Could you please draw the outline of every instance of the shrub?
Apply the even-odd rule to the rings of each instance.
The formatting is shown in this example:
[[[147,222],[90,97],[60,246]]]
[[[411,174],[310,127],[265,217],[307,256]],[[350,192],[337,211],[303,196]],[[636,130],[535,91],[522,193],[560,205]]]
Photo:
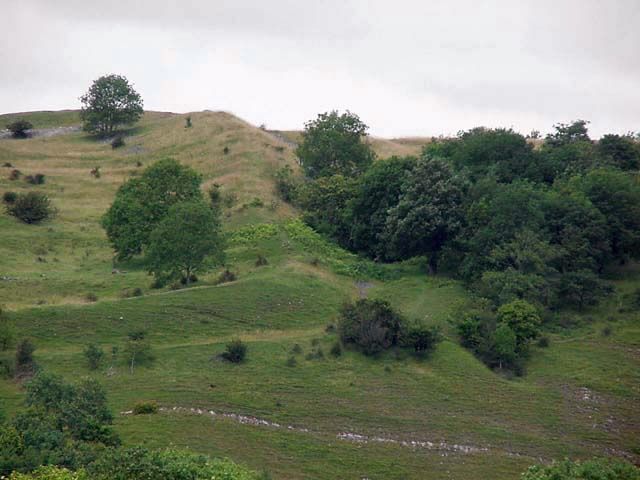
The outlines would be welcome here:
[[[264,205],[264,204],[263,200],[258,197],[254,197],[250,203],[249,202],[249,206],[254,207],[263,207]]]
[[[192,121],[191,116],[187,116],[185,119],[185,128],[191,128],[192,126]]]
[[[397,344],[403,320],[400,314],[394,311],[388,302],[381,300],[360,299],[355,303],[349,303],[342,306],[338,327],[341,340],[346,345],[353,345],[359,348],[367,355],[372,355],[389,348]]]
[[[104,356],[104,352],[101,348],[94,344],[89,344],[83,352],[87,360],[88,366],[90,370],[94,370],[98,369],[101,363]]]
[[[24,339],[20,341],[16,348],[15,359],[16,370],[18,374],[33,370],[34,365],[34,361],[33,354],[35,350],[35,347],[32,342],[28,339]]]
[[[292,350],[291,350],[293,354],[300,354],[303,352],[302,347],[298,344],[296,342],[292,348]]]
[[[20,170],[16,169],[15,169],[10,172],[9,180],[10,180],[14,181],[19,179],[22,175],[22,173]]]
[[[27,138],[28,136],[27,130],[33,129],[33,125],[29,122],[25,120],[21,119],[7,125],[6,128],[11,131],[14,138]]]
[[[222,202],[223,204],[226,208],[230,208],[234,206],[237,202],[238,199],[236,194],[232,192],[228,192],[224,194]]]
[[[207,192],[212,206],[218,208],[222,202],[221,184],[214,183],[208,190]]]
[[[91,169],[90,173],[93,177],[98,178],[102,177],[101,176],[101,167],[99,166],[97,166],[92,169]]]
[[[2,318],[2,313],[0,310],[0,351],[6,351],[11,344],[13,339],[13,335],[12,330],[7,320]]]
[[[332,346],[330,350],[330,354],[336,358],[341,356],[342,354],[342,348],[340,343],[339,342],[335,342]]]
[[[35,224],[52,217],[56,213],[49,199],[45,194],[37,192],[29,192],[25,194],[18,194],[13,203],[6,206],[7,212],[11,215],[28,224]]]
[[[182,275],[180,279],[180,284],[185,285],[198,281],[198,278],[196,274],[192,273],[188,275],[188,278],[186,275]]]
[[[442,340],[442,336],[438,327],[432,326],[427,326],[421,323],[415,322],[403,326],[400,341],[401,345],[405,347],[412,348],[416,354],[424,355],[434,349],[437,344]]]
[[[595,459],[584,461],[584,462],[565,460],[561,462],[555,462],[550,465],[535,465],[530,467],[521,475],[521,480],[636,480],[640,479],[640,468],[621,460],[601,459]]]
[[[85,295],[85,299],[89,302],[96,302],[98,299],[97,295],[94,293],[90,292]]]
[[[228,155],[230,152],[230,150],[228,146],[225,146],[223,150],[223,154],[226,155]]]
[[[137,415],[146,414],[155,414],[159,411],[159,407],[156,401],[140,401],[135,404],[133,410],[133,414]]]
[[[298,183],[294,177],[293,169],[288,165],[276,171],[275,176],[276,192],[277,190],[278,195],[283,201],[292,202],[295,200],[298,187]]]
[[[124,146],[125,144],[124,136],[120,135],[117,135],[112,139],[111,144],[112,149],[116,149]]]
[[[122,292],[121,296],[124,298],[139,297],[143,295],[143,290],[139,287],[135,287],[137,288],[129,289],[124,289]]]
[[[2,166],[5,168],[11,168],[14,166],[9,162],[4,162]]]
[[[218,278],[217,282],[218,284],[236,281],[237,277],[235,273],[226,268],[221,274]]]
[[[613,331],[612,327],[608,325],[604,327],[601,332],[602,336],[607,337],[611,335]]]
[[[239,339],[235,339],[228,343],[225,350],[221,355],[224,359],[230,362],[235,363],[239,363],[243,361],[246,355],[247,349],[246,344]]]
[[[545,336],[541,336],[538,340],[537,345],[541,348],[545,348],[549,347],[550,343],[550,341],[549,337]]]
[[[6,204],[12,204],[16,201],[17,197],[17,193],[12,191],[5,191],[3,195],[3,202]]]
[[[297,365],[297,361],[296,359],[293,355],[289,357],[285,363],[286,366],[290,367],[294,367]]]
[[[40,173],[33,175],[28,175],[25,177],[25,181],[33,185],[41,185],[45,183],[45,175]]]
[[[256,268],[257,267],[268,265],[268,263],[267,258],[260,254],[258,254],[255,264]]]

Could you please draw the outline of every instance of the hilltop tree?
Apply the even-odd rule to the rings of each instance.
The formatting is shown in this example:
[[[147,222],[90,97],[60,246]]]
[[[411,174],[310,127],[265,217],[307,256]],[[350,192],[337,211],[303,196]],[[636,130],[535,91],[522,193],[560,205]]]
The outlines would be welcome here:
[[[87,93],[80,98],[82,103],[81,116],[86,131],[103,135],[108,135],[112,133],[121,125],[129,125],[138,121],[143,112],[143,102],[141,97],[133,88],[126,77],[112,74],[101,77],[94,81]]]
[[[198,201],[203,198],[200,189],[201,175],[189,167],[181,165],[173,159],[164,159],[147,168],[139,178],[130,179],[119,188],[113,203],[102,219],[102,224],[113,247],[121,259],[128,258],[135,254],[141,253],[144,247],[148,246],[151,233],[167,214],[171,206],[182,201]]]
[[[640,168],[640,143],[634,140],[631,135],[622,135],[609,134],[603,136],[598,143],[598,150],[607,162],[623,170],[636,170]]]
[[[341,115],[336,111],[319,114],[317,119],[307,122],[303,134],[303,141],[297,149],[296,153],[307,176],[314,178],[339,174],[347,176],[357,175],[363,172],[374,160],[375,155],[372,148],[362,140],[367,134],[368,127],[360,120],[358,116],[348,111]]]
[[[209,266],[220,262],[223,250],[219,219],[215,211],[204,202],[183,202],[172,206],[167,215],[151,234],[147,257],[150,271],[160,278],[174,277],[181,276],[189,284],[193,275]],[[212,260],[207,264],[206,259]]]
[[[27,131],[33,129],[33,125],[29,122],[23,119],[20,119],[9,124],[5,127],[10,131],[11,131],[14,138],[27,138],[28,136]]]

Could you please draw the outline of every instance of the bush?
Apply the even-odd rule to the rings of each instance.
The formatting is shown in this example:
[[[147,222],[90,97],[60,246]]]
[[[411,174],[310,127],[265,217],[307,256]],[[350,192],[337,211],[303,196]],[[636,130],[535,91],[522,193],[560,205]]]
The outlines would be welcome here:
[[[90,174],[95,178],[100,178],[101,176],[101,167],[99,166],[97,166],[92,169],[91,168]]]
[[[296,359],[293,355],[289,357],[285,363],[286,366],[290,367],[294,367],[297,365],[297,361]]]
[[[218,284],[236,281],[237,277],[235,273],[226,268],[221,274],[218,278],[217,282]]]
[[[640,469],[632,464],[620,460],[600,459],[594,459],[581,462],[578,461],[574,462],[567,459],[561,462],[555,462],[550,465],[536,465],[532,466],[525,472],[521,475],[521,480],[636,480],[640,479]]]
[[[7,320],[2,318],[2,313],[0,310],[0,351],[7,351],[12,342],[13,338],[13,333],[11,328]]]
[[[96,302],[98,299],[97,295],[94,293],[90,292],[85,295],[85,299],[89,302]]]
[[[5,168],[11,168],[14,166],[9,162],[4,162],[2,166]]]
[[[412,348],[416,354],[425,355],[435,348],[436,345],[442,340],[442,336],[438,327],[425,325],[417,322],[413,322],[404,326],[401,333],[400,344],[405,347]]]
[[[223,150],[223,154],[226,155],[228,155],[230,152],[230,150],[228,146],[225,146]]]
[[[339,342],[335,342],[332,346],[330,350],[330,354],[336,358],[341,356],[342,354],[342,348],[340,343]]]
[[[294,177],[293,169],[288,165],[276,171],[275,176],[276,192],[277,190],[278,195],[283,201],[292,202],[295,200],[298,187],[298,183]]]
[[[19,375],[25,374],[33,372],[35,365],[33,354],[35,350],[35,347],[29,339],[24,339],[16,346],[15,363],[16,374]]]
[[[199,281],[198,280],[197,274],[191,273],[188,277],[184,275],[182,275],[180,279],[180,284],[185,285]]]
[[[94,344],[90,344],[84,349],[84,354],[87,360],[89,369],[94,370],[98,369],[101,363],[104,356],[104,352],[101,348]]]
[[[3,195],[3,202],[6,204],[14,204],[18,196],[16,192],[10,191],[5,191]]]
[[[11,171],[9,178],[9,180],[13,181],[17,180],[22,176],[22,172],[20,170],[16,169],[15,169]]]
[[[25,177],[25,181],[33,185],[41,185],[45,183],[45,175],[40,173],[33,175],[28,175]]]
[[[254,207],[263,207],[264,205],[264,204],[263,200],[258,197],[254,197],[250,203],[249,202],[249,206]]]
[[[125,145],[125,141],[123,136],[121,135],[117,135],[112,139],[111,144],[112,149],[115,149],[123,147]]]
[[[300,354],[303,352],[302,347],[298,344],[296,342],[292,348],[292,350],[291,350],[293,354]]]
[[[239,363],[243,361],[246,355],[247,349],[246,344],[239,339],[235,339],[237,340],[233,340],[226,345],[226,350],[221,354],[222,358],[230,362],[235,363]]]
[[[6,206],[7,212],[11,215],[28,224],[34,224],[50,218],[55,215],[55,211],[48,197],[44,194],[37,192],[29,192],[25,194],[18,194],[13,203]]]
[[[353,345],[359,348],[367,355],[373,355],[389,348],[397,344],[403,321],[402,317],[392,309],[388,302],[381,300],[360,299],[355,303],[345,304],[342,308],[338,325],[339,334],[342,341],[345,345]]]
[[[192,128],[192,121],[191,116],[187,116],[185,119],[185,128]]]
[[[267,258],[260,254],[257,257],[255,264],[256,268],[257,267],[268,265],[268,263]]]
[[[7,129],[12,132],[14,138],[27,138],[28,136],[27,130],[33,129],[33,125],[29,122],[25,120],[21,119],[11,123],[6,126]]]
[[[545,348],[549,347],[550,343],[550,341],[549,337],[545,336],[541,336],[538,340],[537,345],[541,348]]]
[[[150,414],[155,414],[159,411],[159,407],[156,401],[140,401],[135,404],[133,411],[133,415]]]
[[[613,331],[612,327],[608,325],[604,327],[601,332],[602,336],[607,337],[611,335]]]

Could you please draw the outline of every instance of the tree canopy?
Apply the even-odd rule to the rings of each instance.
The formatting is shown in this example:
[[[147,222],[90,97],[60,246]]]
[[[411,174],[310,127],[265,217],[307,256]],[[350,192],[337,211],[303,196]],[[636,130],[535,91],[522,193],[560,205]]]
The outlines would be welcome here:
[[[101,77],[94,81],[89,89],[80,99],[82,104],[81,117],[86,131],[103,135],[112,134],[119,126],[132,124],[139,120],[143,112],[143,102],[141,97],[133,88],[125,76],[112,74]]]

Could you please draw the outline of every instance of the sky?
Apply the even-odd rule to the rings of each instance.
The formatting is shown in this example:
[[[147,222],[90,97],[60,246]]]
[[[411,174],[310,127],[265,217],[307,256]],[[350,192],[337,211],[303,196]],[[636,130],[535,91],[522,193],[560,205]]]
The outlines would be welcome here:
[[[547,133],[555,123],[589,119],[592,136],[640,130],[640,0],[418,0],[101,0],[1,0],[0,30],[4,39],[0,54],[0,113],[80,108],[79,98],[99,76],[112,73],[125,75],[143,97],[146,109],[178,112],[224,110],[271,129],[300,129],[320,112],[347,109],[359,115],[376,136],[450,135],[477,126],[512,128],[525,134],[534,129]]]

